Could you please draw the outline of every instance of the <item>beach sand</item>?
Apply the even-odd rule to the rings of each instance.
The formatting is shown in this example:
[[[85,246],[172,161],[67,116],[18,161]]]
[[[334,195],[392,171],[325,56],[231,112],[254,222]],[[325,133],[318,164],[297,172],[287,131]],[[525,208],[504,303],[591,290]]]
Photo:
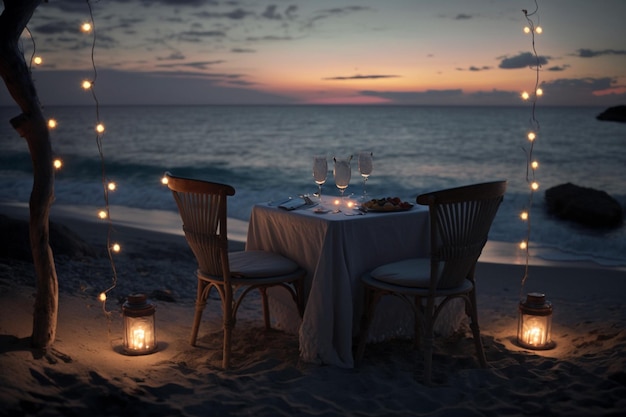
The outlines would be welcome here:
[[[541,290],[554,305],[553,328],[554,350],[530,351],[516,345],[517,315],[524,265],[487,256],[477,266],[480,325],[489,368],[480,369],[474,355],[473,342],[466,328],[451,336],[437,338],[433,366],[433,386],[422,384],[422,357],[406,339],[367,345],[363,363],[353,370],[305,363],[298,358],[298,336],[279,331],[264,332],[258,297],[252,297],[243,304],[233,335],[232,369],[222,370],[219,302],[209,302],[200,331],[198,347],[188,345],[195,292],[195,262],[180,231],[149,230],[128,225],[115,226],[115,234],[125,242],[123,253],[114,257],[118,281],[104,306],[96,297],[112,284],[111,264],[104,255],[107,225],[85,220],[74,214],[56,216],[54,210],[50,220],[69,228],[92,248],[97,257],[63,248],[54,253],[60,289],[57,337],[52,349],[42,353],[29,348],[35,287],[32,262],[0,256],[0,416],[116,416],[432,416],[620,416],[626,413],[626,315],[623,298],[626,293],[626,270],[618,268],[605,268],[586,264],[532,263],[524,292]],[[121,304],[127,294],[145,291],[156,305],[158,352],[143,356],[128,356],[121,354],[122,334]],[[23,220],[27,214],[23,206],[0,205],[0,214]],[[233,250],[242,249],[242,241],[234,241]]]

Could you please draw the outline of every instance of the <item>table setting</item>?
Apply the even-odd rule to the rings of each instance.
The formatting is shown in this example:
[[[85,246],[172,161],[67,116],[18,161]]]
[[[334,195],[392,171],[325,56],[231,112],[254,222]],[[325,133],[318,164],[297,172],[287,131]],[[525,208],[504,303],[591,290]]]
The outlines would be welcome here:
[[[317,188],[316,193],[294,195],[279,201],[255,204],[252,209],[248,226],[246,250],[265,250],[275,252],[294,260],[307,271],[305,286],[306,308],[301,319],[287,293],[279,288],[269,292],[271,315],[276,321],[272,326],[299,335],[301,357],[304,361],[347,367],[353,367],[352,342],[358,330],[363,306],[363,290],[360,278],[362,274],[382,264],[419,255],[427,255],[429,246],[428,229],[428,211],[426,207],[417,206],[396,196],[375,197],[368,195],[366,185],[373,171],[372,152],[359,152],[357,159],[362,182],[362,192],[355,194],[349,193],[353,156],[328,158],[324,156],[314,156],[312,175]],[[370,340],[381,340],[413,333],[412,312],[392,300],[382,304],[383,313],[378,315],[379,321],[372,324]],[[339,193],[335,195],[324,189],[330,174],[329,161],[333,164],[332,175]]]

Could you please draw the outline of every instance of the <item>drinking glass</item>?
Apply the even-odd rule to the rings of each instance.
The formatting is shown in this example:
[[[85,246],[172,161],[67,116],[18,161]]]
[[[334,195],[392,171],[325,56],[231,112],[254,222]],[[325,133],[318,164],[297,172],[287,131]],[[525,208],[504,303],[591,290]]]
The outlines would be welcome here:
[[[322,156],[316,155],[318,156],[314,156],[313,167],[313,176],[315,181],[318,186],[318,192],[317,194],[321,202],[322,188],[323,184],[326,182],[328,170],[327,160],[326,156]]]
[[[333,158],[334,162],[334,168],[333,172],[335,183],[337,187],[340,191],[342,198],[344,195],[344,191],[348,186],[350,181],[351,175],[351,167],[350,163],[352,158],[352,154],[346,159],[341,159]]]
[[[373,169],[373,153],[368,151],[367,152],[363,151],[358,154],[358,168],[360,173],[363,178],[363,199],[365,200],[367,196],[366,183]]]

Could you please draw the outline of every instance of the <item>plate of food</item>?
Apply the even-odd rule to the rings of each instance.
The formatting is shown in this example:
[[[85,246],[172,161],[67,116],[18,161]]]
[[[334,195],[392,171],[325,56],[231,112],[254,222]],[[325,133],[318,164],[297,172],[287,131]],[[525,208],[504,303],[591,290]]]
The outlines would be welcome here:
[[[361,208],[366,211],[373,212],[390,212],[405,211],[410,210],[413,206],[413,204],[402,200],[398,197],[385,197],[387,198],[372,199],[362,204]]]

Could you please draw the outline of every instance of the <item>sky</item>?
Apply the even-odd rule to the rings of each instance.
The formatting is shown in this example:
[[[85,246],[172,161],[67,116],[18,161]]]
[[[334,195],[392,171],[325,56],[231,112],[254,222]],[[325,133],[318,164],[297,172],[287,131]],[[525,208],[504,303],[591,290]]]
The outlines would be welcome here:
[[[90,0],[50,0],[37,8],[21,40],[26,61],[38,55],[44,62],[31,68],[42,105],[93,104],[92,95],[79,87],[83,79],[94,80],[93,90],[101,105],[304,104],[477,105],[522,105],[521,91],[534,91],[537,79],[544,93],[538,100],[546,105],[578,105],[607,106],[626,104],[626,0],[408,0]],[[13,104],[4,85],[0,85],[0,106]],[[527,15],[542,33],[525,34]],[[90,6],[95,30],[89,33],[80,32],[80,24],[91,21]]]

